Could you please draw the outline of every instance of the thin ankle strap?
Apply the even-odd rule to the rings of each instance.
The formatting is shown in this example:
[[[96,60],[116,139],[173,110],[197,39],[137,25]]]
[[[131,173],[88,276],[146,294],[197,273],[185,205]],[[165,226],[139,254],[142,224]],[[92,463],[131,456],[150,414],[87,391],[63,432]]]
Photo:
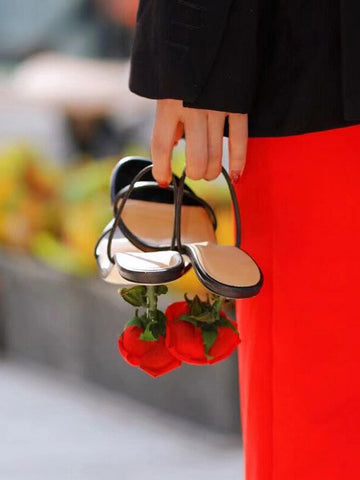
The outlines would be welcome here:
[[[152,165],[148,165],[141,170],[132,180],[127,191],[122,198],[116,214],[114,222],[110,232],[109,238],[107,246],[107,254],[108,258],[111,263],[115,264],[115,261],[112,255],[111,250],[112,242],[117,228],[124,208],[126,203],[132,192],[136,183],[148,172],[152,170]]]
[[[184,170],[178,182],[177,194],[175,204],[175,216],[176,214],[174,225],[175,226],[174,237],[176,240],[176,246],[179,252],[183,253],[184,251],[181,241],[181,221],[182,201],[184,192],[184,188],[186,176],[186,171]],[[241,224],[240,213],[236,195],[235,191],[232,184],[231,179],[228,173],[224,167],[222,167],[222,173],[225,178],[226,182],[230,191],[231,198],[234,211],[236,232],[235,235],[235,246],[240,248],[241,242]]]
[[[222,167],[222,173],[225,178],[226,181],[230,192],[232,203],[234,209],[235,223],[236,230],[235,235],[235,246],[239,248],[240,248],[241,242],[241,221],[239,207],[235,190],[234,189],[231,179],[228,173],[224,167]]]
[[[202,206],[206,211],[212,223],[214,230],[218,229],[217,228],[217,219],[215,213],[213,209],[206,201],[189,190],[186,190],[186,185],[185,183],[183,192],[184,198],[187,197],[190,201],[194,201],[198,206]],[[128,185],[123,188],[115,195],[113,205],[114,216],[116,216],[118,208],[118,204],[128,190],[130,186]],[[154,181],[153,182],[147,181],[143,182],[139,181],[134,190],[138,187],[141,188],[145,186],[155,186],[159,188],[158,183]],[[176,183],[171,183],[168,188],[175,191]],[[174,175],[175,180],[179,181],[177,177],[178,176]]]
[[[120,202],[116,212],[115,219],[111,228],[107,246],[107,255],[110,262],[114,264],[115,261],[111,251],[112,244],[116,230],[119,226],[122,214],[127,201],[131,195],[137,182],[152,169],[152,165],[148,165],[141,170],[133,179],[123,196],[119,198]],[[154,251],[167,250],[170,248],[166,246],[152,246],[147,244],[126,228],[122,228],[122,232],[127,239],[134,245],[141,250],[146,251]],[[175,219],[176,217],[176,204],[175,200],[177,197],[177,185],[175,176],[173,174],[172,179],[172,184],[174,191],[174,201]],[[174,226],[170,250],[176,250],[176,243],[174,235],[176,230]]]

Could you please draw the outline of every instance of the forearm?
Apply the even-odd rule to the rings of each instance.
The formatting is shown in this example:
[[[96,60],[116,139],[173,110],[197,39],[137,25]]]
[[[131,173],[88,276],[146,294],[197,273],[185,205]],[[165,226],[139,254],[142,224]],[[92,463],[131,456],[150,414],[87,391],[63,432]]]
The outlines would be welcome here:
[[[184,101],[184,106],[188,107],[217,110],[238,113],[248,113],[251,109],[255,94],[259,74],[261,58],[260,54],[262,38],[261,28],[262,14],[257,1],[252,0],[235,0],[230,9],[226,26],[224,30],[222,40],[214,58],[211,69],[197,98],[192,102]]]
[[[183,0],[141,0],[131,59],[130,90],[139,95],[158,100],[151,146],[151,156],[153,163],[153,174],[160,185],[165,185],[171,177],[171,160],[173,146],[180,134],[184,134],[186,139],[186,167],[189,178],[212,180],[221,171],[223,135],[229,135],[229,147],[230,171],[233,182],[237,182],[244,168],[246,155],[247,133],[247,113],[251,106],[256,85],[255,77],[258,69],[257,41],[259,22],[258,0],[195,0],[196,4]]]
[[[256,46],[257,13],[256,0],[196,0],[196,3],[180,0],[141,0],[131,59],[130,90],[142,96],[159,99],[164,98],[180,99],[199,108],[200,103],[220,109],[224,106],[230,106],[232,91],[233,107],[238,111],[242,111],[249,105],[256,61],[253,57],[253,50]]]

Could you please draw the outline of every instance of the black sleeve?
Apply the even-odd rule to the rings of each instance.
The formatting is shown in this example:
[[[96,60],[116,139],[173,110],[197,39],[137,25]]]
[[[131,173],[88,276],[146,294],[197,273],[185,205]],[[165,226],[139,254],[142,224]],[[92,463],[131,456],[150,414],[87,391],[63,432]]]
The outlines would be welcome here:
[[[129,86],[131,91],[142,96],[155,99],[168,98],[183,100],[183,106],[235,112],[248,112],[251,107],[257,80],[259,60],[258,49],[259,20],[260,16],[258,4],[261,0],[140,0],[137,22],[132,50]]]

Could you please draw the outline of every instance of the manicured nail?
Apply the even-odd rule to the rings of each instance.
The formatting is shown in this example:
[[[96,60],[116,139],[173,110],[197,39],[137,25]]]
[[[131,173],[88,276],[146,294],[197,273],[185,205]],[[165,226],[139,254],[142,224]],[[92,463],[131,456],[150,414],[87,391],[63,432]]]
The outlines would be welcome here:
[[[235,184],[237,184],[239,182],[242,172],[241,170],[233,170],[230,175],[232,183]]]
[[[158,182],[159,186],[162,188],[168,188],[169,184],[170,183],[164,182]]]
[[[174,141],[173,145],[176,146],[178,145],[178,140]]]

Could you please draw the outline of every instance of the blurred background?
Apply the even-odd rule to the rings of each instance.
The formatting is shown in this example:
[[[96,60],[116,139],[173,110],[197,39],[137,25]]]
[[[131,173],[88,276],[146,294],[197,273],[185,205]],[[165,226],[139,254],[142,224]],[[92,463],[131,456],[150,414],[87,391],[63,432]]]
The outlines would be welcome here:
[[[117,352],[117,339],[133,312],[119,297],[116,286],[106,284],[97,277],[93,248],[97,238],[112,216],[109,195],[109,178],[113,167],[121,157],[132,154],[148,156],[155,102],[132,94],[128,89],[129,61],[138,0],[1,0],[0,5],[0,421],[2,436],[0,459],[0,480],[44,479],[61,480],[124,479],[176,479],[188,474],[202,480],[243,478],[237,361],[236,354],[214,366],[200,367],[184,365],[157,380],[128,365]],[[214,206],[219,221],[218,242],[224,243],[232,241],[232,225],[227,188],[220,178],[214,182],[197,182],[191,187]],[[164,305],[181,298],[184,292],[203,294],[203,289],[192,272],[173,284]],[[184,144],[181,140],[174,151],[173,168],[179,172],[184,162]]]

